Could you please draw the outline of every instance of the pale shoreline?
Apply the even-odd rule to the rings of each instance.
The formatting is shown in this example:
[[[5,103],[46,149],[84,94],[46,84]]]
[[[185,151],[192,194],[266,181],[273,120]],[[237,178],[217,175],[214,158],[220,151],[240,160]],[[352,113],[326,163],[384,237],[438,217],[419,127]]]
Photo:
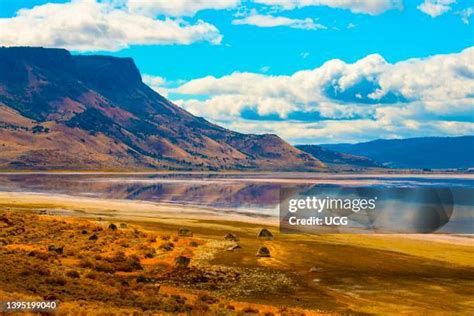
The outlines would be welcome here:
[[[59,211],[69,211],[70,215],[84,217],[110,216],[111,218],[154,221],[160,221],[173,219],[180,220],[196,220],[235,221],[253,224],[264,223],[275,227],[278,223],[278,219],[274,217],[262,216],[261,218],[254,216],[250,217],[229,209],[221,209],[217,210],[212,208],[170,204],[147,201],[118,199],[110,199],[86,197],[79,197],[66,195],[26,192],[0,192],[0,206],[9,206],[19,208],[42,208]]]
[[[144,201],[120,200],[85,197],[77,197],[65,195],[24,192],[0,192],[0,205],[8,210],[9,208],[20,209],[47,210],[53,214],[74,216],[95,219],[102,216],[104,220],[113,219],[136,221],[165,223],[170,221],[175,224],[184,223],[191,226],[199,225],[199,221],[229,222],[236,222],[274,227],[278,227],[278,218],[266,216],[259,217],[256,215],[246,216],[242,213],[238,213],[232,210],[216,209],[183,205],[175,205]],[[425,234],[362,234],[366,236],[388,238],[417,240],[421,242],[433,242],[453,245],[474,246],[474,235]]]
[[[289,179],[293,176],[303,179],[320,178],[354,178],[360,177],[377,178],[387,178],[391,177],[404,178],[416,177],[433,179],[440,178],[474,179],[474,173],[436,172],[427,173],[423,172],[402,172],[403,170],[390,170],[386,172],[375,171],[362,173],[360,172],[315,172],[283,171],[281,172],[267,171],[179,171],[100,171],[86,170],[82,171],[60,170],[54,170],[40,171],[28,170],[22,171],[0,170],[0,175],[168,175],[166,174],[178,175],[241,175],[245,177],[252,175],[264,176],[267,175],[275,176],[276,175],[286,177],[290,176]],[[264,178],[266,179],[277,180],[282,178]]]

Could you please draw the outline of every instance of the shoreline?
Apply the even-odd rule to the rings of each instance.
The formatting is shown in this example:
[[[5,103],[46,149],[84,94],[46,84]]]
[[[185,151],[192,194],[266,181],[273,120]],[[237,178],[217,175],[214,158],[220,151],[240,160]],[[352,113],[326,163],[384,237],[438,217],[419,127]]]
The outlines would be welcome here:
[[[59,210],[69,210],[70,215],[88,218],[98,216],[97,211],[102,216],[109,216],[110,218],[145,219],[152,221],[160,221],[173,219],[185,221],[188,220],[207,220],[226,221],[230,222],[237,221],[252,224],[259,224],[264,223],[271,226],[278,226],[278,217],[258,216],[246,216],[229,209],[215,209],[207,207],[200,207],[177,204],[178,205],[138,200],[111,199],[84,197],[56,194],[25,192],[0,192],[0,206],[8,207],[29,208],[37,208],[39,203],[43,208],[47,208]]]
[[[474,173],[470,172],[460,172],[436,171],[430,172],[414,170],[390,169],[385,172],[381,170],[368,170],[349,172],[351,171],[273,171],[269,170],[255,171],[236,170],[218,171],[179,171],[157,170],[144,170],[130,171],[112,170],[108,171],[100,170],[46,170],[42,171],[38,170],[0,170],[0,175],[23,175],[27,174],[36,175],[90,175],[131,175],[135,174],[140,175],[181,174],[200,175],[253,175],[292,175],[290,174],[299,175],[320,176],[343,177],[411,177],[416,176],[429,178],[432,177],[449,177],[449,176],[466,178],[470,179],[474,179]]]
[[[221,223],[238,223],[252,225],[264,225],[278,229],[279,218],[275,216],[260,216],[254,213],[239,213],[229,209],[219,209],[186,205],[159,203],[149,201],[79,197],[66,195],[26,192],[0,192],[0,207],[19,209],[49,209],[49,214],[70,216],[89,219],[96,219],[100,217],[104,220],[122,220],[154,223],[159,222],[164,223],[172,221],[176,224],[185,224],[193,226],[202,221]],[[409,239],[414,241],[440,243],[451,245],[474,246],[473,240],[474,235],[442,234],[394,234],[356,234],[367,238],[400,239]],[[330,236],[342,236],[355,234],[326,234]]]

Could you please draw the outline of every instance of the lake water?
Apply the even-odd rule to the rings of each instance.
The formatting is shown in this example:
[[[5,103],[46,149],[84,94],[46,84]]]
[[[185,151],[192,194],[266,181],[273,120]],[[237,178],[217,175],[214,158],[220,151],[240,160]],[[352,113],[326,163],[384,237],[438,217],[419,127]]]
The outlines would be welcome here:
[[[307,190],[313,188],[368,188],[418,188],[422,187],[433,188],[461,188],[474,189],[474,175],[349,175],[306,173],[155,173],[112,174],[98,173],[62,173],[58,174],[44,173],[2,173],[0,177],[0,192],[28,192],[114,199],[139,200],[161,203],[184,205],[217,209],[229,209],[242,214],[266,216],[278,216],[278,207],[281,187],[290,187],[299,190]],[[466,208],[464,204],[462,214],[466,216]],[[467,211],[471,215],[473,210],[468,206]]]

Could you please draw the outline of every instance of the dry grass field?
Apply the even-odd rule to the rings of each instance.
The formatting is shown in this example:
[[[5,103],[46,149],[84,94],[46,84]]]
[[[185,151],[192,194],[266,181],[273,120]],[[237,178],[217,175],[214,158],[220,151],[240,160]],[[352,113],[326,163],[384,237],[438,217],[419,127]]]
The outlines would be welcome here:
[[[85,218],[67,213],[64,205],[24,204],[4,198],[0,202],[0,300],[37,300],[54,298],[60,301],[59,315],[95,314],[168,313],[223,315],[258,314],[262,315],[369,314],[457,314],[473,315],[474,311],[474,249],[468,238],[459,238],[460,242],[441,242],[435,239],[400,236],[326,235],[281,235],[275,226],[267,226],[274,236],[273,240],[263,240],[256,238],[263,224],[207,219],[164,218],[160,220],[131,221],[129,217],[107,216],[105,209],[102,216],[84,213]],[[270,257],[257,257],[256,254],[263,245],[270,251]],[[232,231],[240,240],[226,240],[224,236]],[[192,231],[192,236],[186,231],[178,233],[184,227]],[[232,249],[237,243],[241,248]]]

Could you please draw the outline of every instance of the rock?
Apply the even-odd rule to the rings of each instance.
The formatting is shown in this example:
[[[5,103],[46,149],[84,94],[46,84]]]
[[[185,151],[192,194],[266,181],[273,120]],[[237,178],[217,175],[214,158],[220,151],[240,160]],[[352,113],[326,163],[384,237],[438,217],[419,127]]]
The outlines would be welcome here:
[[[239,241],[240,239],[236,234],[232,233],[228,233],[224,238],[225,240],[232,241]]]
[[[228,248],[227,247],[227,251],[238,252],[243,248],[238,244],[236,244],[232,246]]]
[[[178,256],[175,260],[175,267],[178,268],[187,268],[190,263],[191,259],[187,257],[183,256]]]
[[[311,267],[309,270],[309,272],[318,272],[322,271],[322,269],[317,267]]]
[[[180,228],[178,231],[178,235],[184,237],[192,237],[193,235],[193,234],[192,230],[191,230],[187,228]]]
[[[83,229],[82,231],[81,229],[81,234],[85,235],[86,234],[89,232],[85,229]]]
[[[195,241],[191,241],[189,244],[190,247],[197,247],[200,245]]]
[[[162,249],[166,251],[170,251],[174,249],[174,244],[171,242],[166,242],[162,243],[159,247],[161,249]]]
[[[114,231],[117,230],[117,226],[115,224],[111,223],[108,227],[109,229]]]
[[[270,252],[268,248],[264,246],[261,246],[256,255],[258,257],[271,257]]]
[[[264,228],[263,228],[258,235],[258,239],[267,240],[273,240],[273,235],[268,229]]]
[[[92,240],[97,240],[98,238],[99,237],[95,234],[93,234],[87,239]]]
[[[125,223],[120,223],[120,228],[126,228],[129,226]]]
[[[63,254],[63,248],[65,247],[58,247],[53,245],[49,245],[48,247],[48,251],[53,251],[59,254]]]

